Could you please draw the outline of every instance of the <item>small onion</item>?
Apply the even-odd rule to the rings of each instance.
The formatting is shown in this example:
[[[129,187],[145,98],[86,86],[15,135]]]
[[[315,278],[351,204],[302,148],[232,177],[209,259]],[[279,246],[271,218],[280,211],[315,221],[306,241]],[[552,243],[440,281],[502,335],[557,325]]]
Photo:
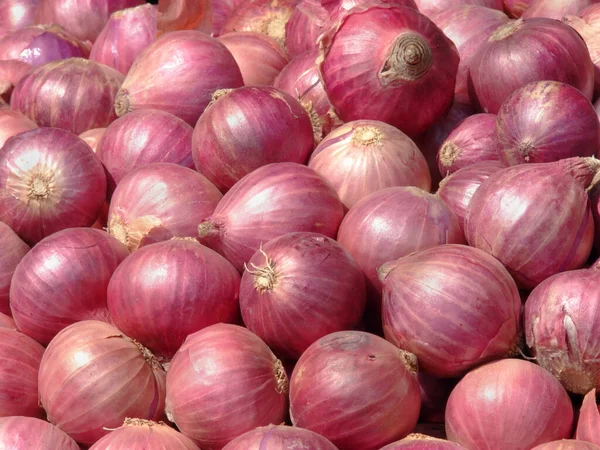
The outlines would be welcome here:
[[[260,427],[246,433],[236,438],[224,447],[223,450],[286,450],[299,449],[322,450],[338,450],[332,443],[322,436],[311,431],[297,427],[269,425],[265,427]]]
[[[565,440],[560,440],[546,443],[535,447],[531,450],[600,450],[600,447],[594,444],[589,442],[585,442],[578,440],[563,439]]]
[[[0,313],[4,314],[11,315],[11,311],[9,305],[9,294],[12,278],[15,270],[18,264],[29,251],[29,246],[22,241],[19,237],[9,226],[0,221],[0,247],[2,251],[0,254]]]
[[[74,440],[58,428],[51,424],[43,420],[37,418],[17,416],[0,418],[0,448],[14,450],[79,450],[80,448]]]
[[[521,17],[522,13],[526,10],[533,1],[534,0],[503,0],[503,6],[504,10],[508,15],[510,17],[515,19]]]
[[[16,330],[17,329],[16,325],[14,321],[10,316],[3,313],[0,313],[0,328],[8,328]]]
[[[9,108],[0,108],[0,150],[4,146],[5,142],[11,137],[23,132],[35,129],[37,126],[31,119],[20,113]]]
[[[576,440],[587,441],[600,446],[600,415],[599,408],[596,402],[596,389],[593,389],[585,395],[580,409],[576,432]]]
[[[23,28],[27,26],[33,25],[35,14],[41,0],[3,0],[0,6],[0,30],[3,29],[9,30]]]
[[[526,10],[522,13],[522,17],[526,19],[540,17],[560,20],[565,16],[578,14],[580,11],[596,2],[598,0],[533,0]]]
[[[92,150],[96,153],[100,141],[106,130],[106,128],[95,128],[97,129],[92,129],[84,132],[79,135],[80,138],[89,145]]]
[[[7,60],[5,61],[0,61],[0,99],[2,99],[8,104],[10,103],[10,99],[15,85],[31,70],[31,65],[17,60]]]
[[[460,381],[450,396],[446,411],[446,429],[449,440],[459,443],[469,450],[485,449],[490,450],[529,450],[542,443],[569,437],[573,423],[573,409],[568,395],[560,383],[547,371],[531,362],[514,359],[506,359],[489,363],[470,372]]]
[[[444,12],[453,7],[459,5],[474,5],[492,9],[501,10],[503,9],[502,0],[427,0],[415,0],[418,8],[421,13],[433,19],[439,14]]]
[[[193,438],[201,449],[220,450],[231,440],[259,426],[282,422],[285,416],[287,403],[288,380],[281,363],[262,340],[245,328],[236,325],[216,324],[190,335],[172,360],[167,376],[167,393],[166,408],[168,416],[186,436]]]
[[[465,450],[465,448],[455,443],[440,439],[418,434],[412,434],[406,438],[381,448],[380,450]]]

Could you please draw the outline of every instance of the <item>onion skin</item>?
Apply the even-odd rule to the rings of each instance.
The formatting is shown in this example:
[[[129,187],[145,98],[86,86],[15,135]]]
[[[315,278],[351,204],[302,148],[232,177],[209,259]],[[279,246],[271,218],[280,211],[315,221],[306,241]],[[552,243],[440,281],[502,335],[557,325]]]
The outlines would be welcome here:
[[[171,32],[159,38],[145,49],[139,56],[129,71],[116,98],[114,107],[117,115],[121,116],[138,109],[159,109],[177,116],[194,126],[216,90],[243,86],[243,79],[239,68],[233,56],[221,42],[198,31],[187,30]],[[201,78],[197,73],[204,73]]]
[[[458,1],[454,0],[415,0],[418,8],[421,13],[433,19],[438,15],[457,5],[472,5],[479,6],[491,9],[499,10],[503,10],[502,0],[462,0]]]
[[[37,125],[31,119],[20,113],[9,108],[0,108],[0,150],[9,138],[23,132],[36,129]]]
[[[362,199],[375,192],[392,186],[414,186],[429,192],[431,188],[431,179],[426,160],[414,142],[406,135],[396,128],[383,122],[368,120],[357,120],[342,125],[327,136],[317,147],[311,156],[309,166],[332,184],[346,208],[351,208]]]
[[[332,443],[322,436],[311,431],[297,427],[269,425],[264,427],[260,427],[246,433],[238,437],[225,446],[223,450],[290,450],[294,448],[306,448],[312,450],[338,450]]]
[[[222,197],[218,189],[203,176],[190,169],[170,163],[152,163],[134,170],[124,177],[112,196],[108,217],[108,231],[128,247],[130,251],[135,251],[139,247],[177,237],[195,237],[197,233],[197,224],[212,214]]]
[[[412,434],[406,438],[381,448],[380,450],[466,450],[462,446],[445,440],[433,438],[424,435]]]
[[[180,30],[196,30],[202,32],[210,36],[212,28],[212,13],[211,2],[208,0],[160,0],[158,3],[158,25],[159,35]]]
[[[533,1],[534,0],[503,0],[503,6],[504,10],[509,17],[516,19],[520,17]]]
[[[100,141],[102,137],[106,131],[106,128],[95,128],[97,129],[92,129],[84,132],[79,135],[80,138],[89,145],[92,150],[97,154],[97,149]]]
[[[600,447],[594,444],[589,442],[585,442],[578,440],[572,440],[567,439],[563,440],[549,442],[535,447],[531,450],[600,450]]]
[[[0,221],[7,223],[28,245],[33,245],[51,234],[66,228],[92,225],[97,218],[106,196],[106,179],[102,165],[87,144],[70,132],[54,128],[40,128],[22,133],[10,139],[0,150]]]
[[[222,27],[225,22],[231,15],[234,10],[243,0],[211,0],[210,4],[212,12],[212,36],[220,36]]]
[[[584,397],[580,410],[576,431],[576,440],[586,441],[600,446],[600,415],[597,403],[596,402],[596,389],[592,389]]]
[[[596,2],[596,0],[533,0],[527,9],[523,12],[521,17],[528,19],[538,17],[548,18],[557,20],[561,20],[565,16],[578,14],[580,11]]]
[[[17,329],[16,325],[14,321],[10,316],[3,313],[0,313],[0,328],[7,328],[16,330]]]
[[[65,450],[79,450],[80,448],[74,440],[65,433],[53,425],[43,420],[37,418],[13,416],[11,417],[0,418],[0,447],[13,450],[54,450],[58,449]]]
[[[14,87],[27,73],[31,69],[31,65],[17,60],[8,60],[4,61],[0,61],[0,100],[2,100],[8,104],[10,104],[10,100]]]
[[[216,324],[190,335],[172,360],[167,376],[167,415],[183,433],[194,440],[201,449],[220,450],[233,439],[260,426],[283,422],[286,413],[288,380],[281,363],[262,340],[243,327],[225,324]],[[232,410],[239,414],[232,415]]]
[[[504,450],[508,448],[515,450],[528,450],[542,443],[570,437],[573,421],[573,409],[568,394],[555,377],[545,370],[530,362],[514,359],[505,359],[484,365],[468,373],[458,384],[450,396],[446,411],[446,430],[450,441],[456,442],[470,450]]]
[[[9,305],[9,294],[12,278],[15,270],[18,264],[29,251],[29,246],[22,241],[19,237],[9,226],[0,221],[0,248],[2,248],[0,255],[0,313],[11,316],[11,311]]]
[[[195,126],[192,139],[192,154],[196,169],[223,192],[229,190],[242,178],[260,167],[273,163],[289,162],[303,164],[307,161],[314,147],[314,137],[310,118],[300,103],[288,94],[275,88],[266,86],[246,86],[232,91],[220,97],[208,107]]]
[[[35,13],[41,0],[4,0],[0,6],[0,29],[11,30],[18,29],[33,25]]]
[[[165,373],[151,353],[124,335],[112,325],[98,321],[88,320],[75,323],[64,329],[53,339],[43,355],[39,373],[39,401],[46,411],[49,421],[60,428],[81,444],[91,445],[110,432],[107,428],[118,428],[126,417],[137,417],[150,420],[160,419],[164,413],[165,387]]]

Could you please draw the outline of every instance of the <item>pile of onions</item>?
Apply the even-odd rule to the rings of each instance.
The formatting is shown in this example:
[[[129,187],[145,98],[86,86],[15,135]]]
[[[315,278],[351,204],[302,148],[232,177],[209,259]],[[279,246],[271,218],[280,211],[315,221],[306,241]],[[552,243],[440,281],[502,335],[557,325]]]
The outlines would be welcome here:
[[[234,438],[255,428],[273,423],[281,423],[285,419],[287,404],[288,380],[282,364],[262,340],[245,328],[236,325],[216,324],[190,335],[172,360],[167,376],[167,396],[166,405],[167,415],[185,435],[192,438],[201,449],[214,450],[221,449]]]
[[[91,445],[115,428],[119,427],[127,417],[155,420],[164,416],[165,374],[153,355],[138,343],[125,336],[113,326],[103,322],[89,320],[75,323],[61,331],[50,343],[43,356],[39,373],[39,393],[40,403],[47,413],[49,421],[64,431],[81,444]]]
[[[84,132],[79,135],[80,138],[89,145],[92,150],[96,153],[100,141],[106,130],[106,128],[95,128],[97,129],[92,129]]]
[[[8,328],[16,330],[16,325],[14,321],[10,316],[3,313],[0,313],[0,327],[3,328]]]
[[[107,300],[107,288],[110,279],[117,266],[130,254],[124,245],[104,231],[91,228],[70,228],[53,234],[39,242],[19,263],[12,279],[10,294],[10,305],[13,317],[19,330],[46,346],[57,333],[69,325],[79,321],[91,319],[110,322]]]
[[[332,184],[346,208],[351,208],[363,198],[382,189],[395,186],[415,186],[429,192],[431,186],[431,179],[425,158],[412,140],[398,129],[383,122],[368,120],[358,120],[344,124],[329,134],[317,147],[311,156],[309,166]]]
[[[6,60],[4,61],[0,61],[0,101],[3,101],[9,104],[14,87],[31,69],[31,65],[17,60]]]
[[[398,348],[376,335],[358,331],[342,331],[327,335],[314,343],[303,353],[294,369],[290,383],[290,414],[293,425],[318,433],[328,439],[341,450],[357,449],[376,450],[387,444],[404,437],[412,431],[417,422],[420,406],[420,396],[417,378],[417,361],[415,356]]]
[[[9,30],[22,28],[33,24],[35,13],[41,0],[3,0],[0,6],[0,32],[2,29]]]
[[[234,57],[240,69],[242,76],[245,85],[272,85],[275,79],[288,62],[288,56],[281,44],[274,39],[264,34],[255,32],[231,32],[219,37],[218,40],[224,44]]]
[[[114,324],[130,337],[140,342],[161,359],[170,360],[188,335],[219,322],[236,322],[239,316],[239,305],[238,300],[240,276],[236,269],[218,253],[193,241],[181,240],[170,240],[150,245],[135,252],[118,267],[111,279],[108,288],[108,307]]]
[[[450,134],[441,146],[437,156],[439,170],[442,175],[447,175],[455,172],[460,169],[481,161],[498,160],[498,155],[494,138],[494,134],[496,126],[496,115],[483,113],[471,116],[462,121]]]
[[[528,84],[513,92],[506,100],[499,111],[495,128],[495,141],[500,160],[506,165],[549,162],[576,156],[594,156],[599,149],[598,142],[600,130],[600,123],[595,110],[588,98],[577,89],[567,84],[553,81],[537,81]]]
[[[315,232],[334,238],[344,215],[343,205],[331,185],[320,177],[314,170],[299,164],[286,162],[270,164],[262,167],[245,176],[228,191],[217,206],[213,214],[198,225],[198,235],[201,243],[217,251],[227,259],[241,272],[246,261],[250,260],[262,243],[291,232]]]
[[[600,450],[600,447],[592,443],[580,441],[580,440],[565,439],[563,440],[555,441],[542,444],[533,448],[532,450]]]
[[[9,226],[0,221],[0,247],[2,251],[0,254],[0,313],[4,314],[11,315],[11,311],[9,305],[9,292],[14,271],[19,263],[30,249]]]
[[[526,10],[533,1],[534,0],[502,0],[504,10],[508,15],[508,16],[515,19],[521,17],[522,13]]]
[[[51,62],[31,71],[21,79],[12,93],[11,104],[12,108],[25,114],[40,126],[61,128],[79,134],[90,129],[108,126],[116,117],[112,107],[116,95],[124,76],[112,68],[81,58],[71,58],[63,60]]]
[[[65,433],[53,425],[43,420],[35,418],[14,416],[10,417],[0,418],[0,447],[13,450],[29,450],[33,449],[40,450],[79,450],[80,448],[74,440]]]
[[[533,0],[526,10],[522,13],[522,17],[526,19],[533,18],[547,18],[559,20],[566,16],[578,14],[580,11],[596,2],[596,0]]]
[[[411,434],[406,438],[381,448],[380,450],[465,450],[465,448],[455,443],[419,434]]]
[[[44,349],[41,345],[21,332],[8,328],[0,328],[0,417],[15,416],[29,416],[36,417],[41,416],[42,411],[38,403],[38,372]],[[0,437],[0,444],[3,442]]]
[[[41,128],[21,133],[8,141],[0,150],[0,221],[7,223],[27,244],[34,244],[53,233],[66,228],[92,225],[97,218],[106,196],[106,179],[102,165],[88,145],[75,135],[67,131],[55,128]]]
[[[0,108],[0,150],[4,146],[5,142],[11,137],[23,132],[35,129],[38,126],[32,120],[20,113],[9,108]]]
[[[321,435],[305,429],[281,425],[269,425],[269,426],[257,428],[242,435],[233,440],[222,449],[225,450],[284,450],[296,448],[301,448],[313,450],[338,450],[333,444]]]
[[[249,86],[234,90],[218,97],[206,110],[199,120],[194,129],[192,141],[192,154],[196,168],[224,193],[242,178],[260,167],[273,163],[288,162],[303,164],[307,161],[314,146],[313,131],[310,118],[300,103],[288,94],[275,88],[266,86]]]
[[[567,83],[580,90],[588,99],[592,98],[594,87],[594,67],[584,40],[573,28],[556,20],[541,18],[513,20],[495,30],[470,61],[469,77],[471,100],[486,112],[497,114],[506,98],[515,90],[530,82],[544,80],[551,80]]]
[[[454,0],[415,0],[418,8],[421,13],[433,19],[438,15],[457,5],[474,5],[497,10],[503,10],[502,0],[462,0],[458,1]]]
[[[587,441],[600,446],[600,415],[598,406],[596,402],[596,389],[592,389],[585,396],[582,403],[579,414],[576,431],[576,439],[583,441]]]
[[[529,450],[539,444],[570,437],[573,423],[573,409],[569,396],[557,379],[544,369],[530,362],[516,359],[505,359],[484,365],[468,373],[458,384],[450,396],[446,411],[446,429],[449,440],[459,443],[468,449],[486,448],[492,450]]]
[[[133,8],[125,9],[112,14],[91,48],[90,59],[111,67],[126,75],[140,53],[156,39],[158,14],[157,9],[152,5],[146,4]]]

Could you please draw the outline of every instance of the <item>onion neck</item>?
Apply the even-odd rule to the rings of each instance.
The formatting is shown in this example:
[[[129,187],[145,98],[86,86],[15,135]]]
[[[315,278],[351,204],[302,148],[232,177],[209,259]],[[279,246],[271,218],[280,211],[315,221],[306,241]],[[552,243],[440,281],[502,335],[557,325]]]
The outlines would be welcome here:
[[[36,172],[31,175],[27,183],[27,197],[29,202],[34,201],[40,202],[49,199],[54,192],[56,188],[53,174],[48,172],[49,173]]]
[[[210,106],[218,100],[233,91],[235,89],[229,88],[225,89],[219,89],[214,92],[211,97],[211,100],[208,106]]]
[[[146,361],[152,368],[155,371],[164,372],[164,369],[156,357],[152,352],[137,341],[133,339],[133,342],[139,350],[142,355]]]
[[[115,112],[118,117],[120,117],[126,114],[131,111],[130,106],[130,102],[128,96],[128,91],[124,89],[118,89],[117,95],[115,99],[114,106]]]
[[[117,217],[113,217],[108,224],[108,232],[114,237],[122,243],[129,248],[130,238],[128,228],[125,224],[121,219]]]
[[[276,270],[275,264],[273,260],[269,258],[263,249],[261,244],[259,251],[265,258],[265,264],[262,266],[257,266],[251,262],[250,264],[251,270],[244,262],[244,269],[253,276],[253,284],[255,289],[261,293],[273,290],[278,280],[279,274]]]
[[[590,191],[597,188],[600,184],[600,160],[593,157],[585,157],[581,159],[583,159],[585,166],[587,170],[593,173],[592,179],[586,187],[587,190]],[[574,175],[577,177],[577,174]]]
[[[433,62],[433,56],[428,43],[423,37],[417,34],[406,33],[397,37],[387,58],[380,73],[380,77],[384,85],[391,84],[400,81],[417,81],[427,73],[431,67]]]
[[[422,440],[439,441],[446,442],[445,440],[419,433],[412,433],[407,436],[406,436],[405,440]]]
[[[378,146],[382,145],[382,134],[376,127],[372,126],[361,126],[354,128],[351,139],[351,141],[354,145],[370,147],[374,146]]]
[[[269,17],[266,20],[261,28],[263,28],[263,33],[274,39],[281,44],[285,44],[286,29],[286,25],[290,17],[290,13],[283,11],[276,11]]]
[[[536,148],[529,142],[520,142],[517,146],[517,152],[522,159],[523,161],[528,162],[530,161],[530,153]]]
[[[204,221],[198,225],[198,236],[200,240],[209,240],[218,237],[220,233],[220,226],[211,219],[209,218]]]
[[[511,21],[506,24],[499,27],[491,34],[488,40],[490,42],[500,41],[509,37],[517,31],[523,26],[524,21],[522,18],[516,19],[518,20]]]
[[[410,373],[416,376],[418,372],[418,359],[414,354],[404,350],[399,349],[399,355],[404,364]]]
[[[157,426],[163,426],[166,424],[163,422],[157,422],[149,420],[142,419],[136,418],[126,418],[124,422],[123,423],[122,427],[127,427],[146,426],[150,427]]]
[[[289,381],[285,371],[285,369],[281,360],[277,359],[274,364],[274,373],[277,385],[276,390],[279,394],[287,395],[289,388]]]

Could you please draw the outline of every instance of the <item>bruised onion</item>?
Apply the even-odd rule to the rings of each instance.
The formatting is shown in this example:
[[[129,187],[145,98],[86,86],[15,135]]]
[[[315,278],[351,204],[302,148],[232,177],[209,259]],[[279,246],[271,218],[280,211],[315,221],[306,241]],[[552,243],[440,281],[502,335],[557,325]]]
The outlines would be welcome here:
[[[0,6],[0,30],[4,29],[9,30],[22,28],[33,25],[35,14],[41,0],[3,0]]]
[[[301,448],[313,450],[338,450],[333,444],[321,435],[305,429],[281,425],[270,425],[263,427],[259,427],[236,438],[224,447],[223,450],[290,450],[294,448]]]
[[[16,330],[17,328],[15,323],[13,319],[9,315],[2,313],[0,313],[0,328],[8,328]]]
[[[8,104],[10,103],[10,99],[15,85],[31,70],[31,65],[17,60],[6,60],[4,61],[0,61],[0,100],[4,100]]]
[[[540,17],[560,20],[565,16],[578,14],[580,11],[596,2],[596,0],[533,0],[526,10],[520,16],[526,19]]]
[[[438,15],[457,5],[474,5],[497,10],[503,10],[502,0],[423,0],[415,0],[418,8],[421,13],[433,19]]]
[[[37,126],[31,119],[20,113],[9,108],[0,108],[0,150],[4,146],[5,142],[11,137],[23,132],[35,129]]]
[[[95,128],[97,129],[92,129],[84,132],[79,135],[80,138],[89,145],[92,150],[97,154],[97,149],[100,141],[106,130],[106,128]]]
[[[62,431],[53,425],[43,420],[31,417],[15,416],[11,417],[0,418],[0,448],[15,450],[55,450],[59,449],[64,450],[79,450],[80,448],[72,438]]]
[[[539,445],[533,448],[532,450],[600,450],[600,447],[592,443],[588,442],[583,442],[579,440],[565,439],[564,440],[554,441]]]
[[[12,277],[17,266],[30,249],[9,226],[0,221],[0,248],[2,248],[0,255],[0,313],[4,314],[11,315],[11,311],[9,305],[9,293]]]
[[[411,434],[406,438],[381,448],[380,450],[465,450],[465,448],[455,443],[440,439],[430,437],[425,435],[415,434]]]
[[[579,414],[576,431],[576,440],[587,441],[600,446],[600,415],[598,406],[596,402],[596,389],[592,389],[585,396],[582,403]]]

